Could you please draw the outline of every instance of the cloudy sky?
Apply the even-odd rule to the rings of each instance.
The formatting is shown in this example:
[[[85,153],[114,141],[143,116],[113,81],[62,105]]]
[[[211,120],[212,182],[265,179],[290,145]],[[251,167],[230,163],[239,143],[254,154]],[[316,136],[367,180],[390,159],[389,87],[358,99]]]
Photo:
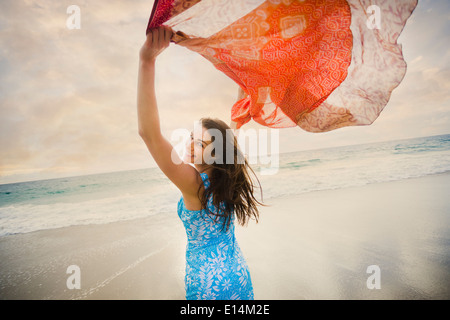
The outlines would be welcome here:
[[[152,167],[154,163],[137,133],[136,95],[138,52],[145,39],[145,30],[153,4],[152,0],[121,1],[117,0],[63,1],[1,0],[0,8],[0,183],[51,178]],[[280,129],[280,152],[284,152],[450,133],[450,0],[420,0],[400,39],[409,70],[403,82],[394,92],[389,104],[372,126],[343,128],[328,133],[314,134],[296,128]],[[157,93],[163,134],[169,139],[174,130],[181,128],[192,128],[194,121],[204,116],[214,116],[229,122],[231,107],[236,100],[237,86],[203,58],[181,47],[171,45],[157,61]],[[66,8],[75,3],[80,9],[81,29],[67,29],[66,22],[69,16]],[[254,123],[246,128],[263,128]]]

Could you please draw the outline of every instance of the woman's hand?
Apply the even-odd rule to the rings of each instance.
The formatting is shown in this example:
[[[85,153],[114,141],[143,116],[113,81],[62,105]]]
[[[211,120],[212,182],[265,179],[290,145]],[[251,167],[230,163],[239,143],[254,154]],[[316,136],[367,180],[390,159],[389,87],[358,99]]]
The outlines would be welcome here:
[[[155,28],[149,31],[147,35],[147,38],[139,53],[141,63],[142,62],[153,62],[157,59],[155,58],[168,47],[173,33],[170,27],[162,26],[161,27]]]

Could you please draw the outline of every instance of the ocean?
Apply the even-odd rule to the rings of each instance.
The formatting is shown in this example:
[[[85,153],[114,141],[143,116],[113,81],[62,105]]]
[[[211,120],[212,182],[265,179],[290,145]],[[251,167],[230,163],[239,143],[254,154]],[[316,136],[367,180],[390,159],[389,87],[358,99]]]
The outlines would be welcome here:
[[[0,236],[76,225],[99,224],[147,217],[153,215],[176,215],[176,205],[182,193],[167,179],[158,167],[138,170],[117,172],[0,185]],[[406,179],[442,173],[450,171],[450,134],[436,136],[349,146],[284,153],[279,155],[279,166],[276,174],[268,175],[259,174],[266,166],[259,164],[252,165],[262,187],[262,199],[266,202],[272,198],[288,195],[292,196],[314,191],[362,186],[367,184]],[[256,198],[261,199],[260,189],[256,189]]]

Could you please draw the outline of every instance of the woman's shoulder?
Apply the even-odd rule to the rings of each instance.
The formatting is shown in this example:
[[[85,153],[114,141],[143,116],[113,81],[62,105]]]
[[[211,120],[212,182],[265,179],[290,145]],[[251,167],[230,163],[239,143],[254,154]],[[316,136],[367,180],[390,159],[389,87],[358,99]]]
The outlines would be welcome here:
[[[182,194],[182,196],[180,200],[181,202],[181,206],[187,211],[194,212],[198,212],[202,210],[202,205],[197,193],[193,194]],[[210,184],[208,174],[204,172],[199,172],[199,174],[203,182],[203,185],[206,190]],[[199,192],[203,192],[205,191],[201,191]]]

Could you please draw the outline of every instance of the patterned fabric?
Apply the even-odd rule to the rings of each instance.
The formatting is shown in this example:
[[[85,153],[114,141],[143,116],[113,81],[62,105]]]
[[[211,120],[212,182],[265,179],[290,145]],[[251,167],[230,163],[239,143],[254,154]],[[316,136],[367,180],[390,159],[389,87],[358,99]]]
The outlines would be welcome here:
[[[325,132],[346,126],[365,125],[371,124],[379,115],[388,102],[392,91],[401,83],[406,71],[406,64],[403,58],[401,47],[396,41],[417,4],[416,0],[211,0],[156,0],[147,29],[163,24],[172,27],[176,33],[172,41],[202,55],[238,84],[249,95],[231,107],[231,117],[239,128],[252,119],[262,125],[274,128],[298,127],[311,132]]]
[[[222,228],[222,220],[216,221],[216,216],[209,213],[205,209],[196,211],[186,209],[182,196],[178,203],[178,215],[182,221],[186,230],[187,236],[185,288],[187,300],[253,300],[253,289],[249,269],[235,237],[234,214],[228,230]],[[208,208],[211,212],[220,213],[223,207],[219,209],[213,206],[211,196],[208,202]],[[200,173],[206,190],[210,184],[209,179],[206,173]]]

